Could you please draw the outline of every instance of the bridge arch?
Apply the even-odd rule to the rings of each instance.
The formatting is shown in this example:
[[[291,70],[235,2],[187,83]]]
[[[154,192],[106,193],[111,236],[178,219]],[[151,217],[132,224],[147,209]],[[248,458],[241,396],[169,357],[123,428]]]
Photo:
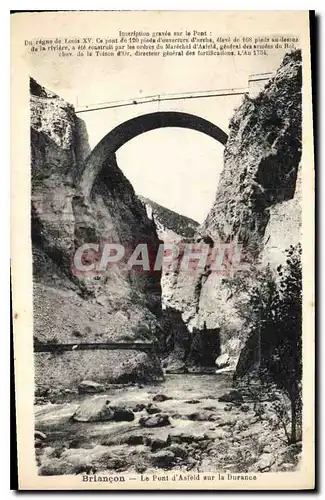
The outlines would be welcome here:
[[[87,158],[83,167],[79,184],[81,189],[85,196],[89,196],[94,182],[97,176],[100,172],[106,159],[117,151],[125,143],[139,135],[152,130],[160,128],[172,127],[185,128],[199,131],[215,139],[223,145],[225,145],[228,137],[226,133],[218,127],[209,121],[195,115],[181,112],[168,112],[162,111],[141,115],[126,121],[116,127],[111,131],[100,141]]]

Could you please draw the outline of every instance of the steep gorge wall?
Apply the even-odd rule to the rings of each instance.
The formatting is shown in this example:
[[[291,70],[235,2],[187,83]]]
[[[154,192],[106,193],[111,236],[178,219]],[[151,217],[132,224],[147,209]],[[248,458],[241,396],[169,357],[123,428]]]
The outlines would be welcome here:
[[[88,149],[85,132],[75,114],[72,106],[31,80],[31,123],[32,227],[34,296],[34,334],[36,343],[64,343],[124,341],[155,341],[162,333],[157,318],[160,314],[161,304],[160,273],[138,273],[134,271],[125,272],[116,267],[108,267],[106,272],[96,276],[75,273],[72,264],[75,250],[84,243],[100,243],[109,242],[122,243],[131,252],[139,242],[148,243],[154,252],[159,242],[153,222],[149,220],[131,185],[118,168],[115,157],[107,158],[92,188],[90,198],[85,199],[76,182],[80,168],[80,159]],[[40,386],[71,386],[90,376],[103,381],[115,381],[136,378],[139,372],[142,378],[162,378],[159,362],[146,354],[133,351],[95,351],[81,352],[75,351],[60,354],[60,360],[55,354],[39,353],[35,355],[36,384]]]
[[[167,372],[174,373],[194,372],[213,367],[216,358],[220,353],[220,347],[218,339],[219,331],[215,328],[209,329],[204,323],[202,331],[192,327],[189,331],[187,322],[182,314],[186,298],[190,296],[193,301],[193,296],[198,297],[202,279],[201,273],[196,280],[192,274],[180,273],[181,260],[178,260],[176,273],[163,264],[161,277],[162,297],[162,310],[161,325],[164,333],[160,352],[163,359],[163,364]],[[183,251],[185,242],[191,244],[195,238],[199,227],[199,223],[188,217],[177,213],[158,204],[149,199],[139,196],[147,211],[148,217],[154,221],[159,237],[164,244],[172,244],[179,245],[179,254]],[[179,303],[175,303],[175,291],[179,289],[179,279],[182,279],[183,286],[186,278],[188,278],[187,285],[183,287]]]
[[[209,241],[214,246],[221,242],[234,242],[242,245],[253,270],[258,263],[269,264],[274,268],[285,259],[284,250],[291,244],[296,244],[300,239],[300,202],[301,116],[301,55],[299,50],[285,56],[279,69],[260,94],[253,98],[245,97],[241,105],[235,112],[230,124],[230,131],[224,154],[224,165],[213,206],[197,235],[197,241]],[[194,276],[180,270],[173,278],[175,283],[168,299],[168,305],[181,312],[183,318],[189,329],[220,329],[221,351],[230,354],[234,368],[248,335],[242,319],[237,313],[237,304],[248,299],[247,292],[244,287],[239,295],[233,293],[232,282],[240,278],[240,271],[231,276],[206,269]],[[255,279],[252,270],[250,279]]]
[[[201,229],[215,239],[220,237],[224,240],[237,237],[254,257],[262,250],[264,233],[269,220],[270,208],[294,197],[296,182],[301,154],[301,57],[299,51],[285,57],[279,69],[260,94],[252,99],[245,97],[244,102],[236,111],[230,123],[230,132],[224,154],[224,165],[214,204]]]
[[[171,243],[179,241],[185,238],[189,238],[190,239],[194,237],[199,226],[199,223],[192,219],[166,208],[151,200],[140,195],[139,198],[146,208],[147,214],[150,219],[154,221],[157,231],[158,236],[162,241]]]

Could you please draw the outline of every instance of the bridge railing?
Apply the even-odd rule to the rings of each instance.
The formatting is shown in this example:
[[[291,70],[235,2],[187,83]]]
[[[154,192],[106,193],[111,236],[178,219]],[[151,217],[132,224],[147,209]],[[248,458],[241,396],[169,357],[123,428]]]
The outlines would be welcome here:
[[[234,88],[222,89],[207,91],[201,91],[180,93],[164,94],[158,94],[149,96],[139,97],[127,100],[103,102],[99,103],[80,106],[80,105],[75,106],[76,113],[80,113],[94,111],[104,109],[116,108],[120,107],[140,105],[145,103],[193,99],[209,98],[218,97],[222,97],[236,95],[243,95],[249,93],[249,87],[244,88]]]
[[[92,343],[48,343],[34,342],[34,352],[41,353],[59,353],[67,351],[83,350],[126,350],[149,351],[155,351],[157,346],[152,342],[141,342],[136,341],[132,342],[114,342]]]

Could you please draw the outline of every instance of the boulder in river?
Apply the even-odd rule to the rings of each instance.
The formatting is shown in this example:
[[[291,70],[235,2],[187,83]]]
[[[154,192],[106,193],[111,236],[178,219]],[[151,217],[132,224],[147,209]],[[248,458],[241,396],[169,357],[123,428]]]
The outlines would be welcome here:
[[[113,420],[114,416],[114,410],[109,406],[110,402],[106,397],[93,397],[95,398],[87,399],[80,404],[72,418],[76,421],[83,422],[101,422]]]
[[[188,453],[187,449],[183,446],[179,444],[174,443],[169,446],[168,450],[172,452],[175,456],[181,458],[185,458],[188,454]]]
[[[176,430],[177,431],[173,433],[171,437],[173,442],[180,443],[185,443],[192,444],[199,441],[206,439],[206,435],[201,431],[188,432]]]
[[[142,403],[137,403],[132,409],[133,412],[140,412],[146,408],[146,405]]]
[[[34,434],[35,439],[38,439],[45,440],[47,436],[46,435],[46,434],[40,431],[36,430],[35,429]]]
[[[181,361],[177,360],[174,360],[168,364],[166,368],[166,373],[169,374],[184,374],[188,373],[188,369],[185,364]]]
[[[165,426],[170,425],[170,422],[169,417],[167,414],[163,414],[159,413],[148,417],[141,417],[139,421],[140,426],[149,428],[154,427],[161,427]]]
[[[111,405],[109,400],[105,397],[100,397],[96,396],[94,397],[83,401],[74,414],[72,418],[76,421],[83,422],[94,422],[117,421],[133,421],[135,417],[133,412],[129,409],[124,407],[119,407]]]
[[[112,409],[114,412],[113,420],[116,421],[133,421],[135,418],[133,411],[127,408],[121,407],[112,407]]]
[[[85,442],[85,438],[75,437],[77,438],[72,439],[68,444],[68,448],[71,449],[79,449],[81,448],[90,449],[93,447],[92,443],[89,443]]]
[[[45,446],[46,434],[45,434],[40,431],[35,430],[34,435],[34,444],[36,448],[39,448]]]
[[[152,455],[152,461],[154,466],[164,468],[168,468],[172,466],[174,462],[175,458],[175,457],[174,453],[168,450],[162,450],[157,452],[157,453]]]
[[[170,435],[168,435],[164,437],[155,438],[150,441],[151,451],[155,452],[156,451],[163,448],[168,447],[166,446],[170,445],[171,441]]]
[[[127,463],[125,459],[121,457],[110,457],[105,463],[105,467],[109,470],[117,470],[117,471],[121,470],[125,470],[127,466]]]
[[[153,414],[160,413],[161,411],[161,409],[152,403],[149,403],[147,406],[146,410],[148,414]]]
[[[263,453],[260,457],[258,461],[255,465],[258,471],[264,471],[269,469],[275,462],[275,458],[273,454],[271,453]]]
[[[221,396],[218,399],[219,402],[241,402],[243,401],[243,397],[241,393],[237,390],[233,390]]]
[[[194,421],[213,421],[217,420],[218,417],[212,412],[203,410],[204,411],[200,411],[194,412],[188,415],[188,419]]]
[[[228,353],[224,353],[217,358],[215,362],[217,369],[221,369],[226,367],[229,366],[230,358],[230,357]]]
[[[142,435],[134,434],[132,434],[126,438],[125,443],[132,446],[136,445],[140,445],[144,444],[144,439]]]
[[[163,394],[158,394],[154,396],[153,399],[154,402],[164,402],[164,401],[172,399],[172,398]]]
[[[81,394],[94,393],[98,393],[106,391],[104,385],[98,383],[90,380],[84,380],[79,384],[78,388],[78,392]]]

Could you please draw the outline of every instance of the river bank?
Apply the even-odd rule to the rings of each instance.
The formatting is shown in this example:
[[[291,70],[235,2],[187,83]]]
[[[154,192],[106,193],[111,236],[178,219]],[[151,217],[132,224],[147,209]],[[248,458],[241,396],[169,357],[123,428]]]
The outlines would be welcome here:
[[[295,469],[298,462],[300,451],[299,445],[287,445],[285,433],[274,410],[274,401],[269,401],[264,396],[262,401],[253,400],[244,392],[236,391],[232,401],[222,401],[224,395],[232,392],[232,372],[209,375],[167,375],[164,382],[148,385],[112,386],[99,395],[67,393],[60,402],[54,403],[43,399],[41,404],[35,404],[36,430],[38,434],[36,441],[36,457],[40,475],[81,474],[100,474],[121,472],[146,473],[168,470],[225,472],[229,473],[244,472],[290,471]],[[88,418],[88,409],[101,405],[103,400],[118,410],[125,420],[117,421],[75,421],[81,415],[84,420]]]

